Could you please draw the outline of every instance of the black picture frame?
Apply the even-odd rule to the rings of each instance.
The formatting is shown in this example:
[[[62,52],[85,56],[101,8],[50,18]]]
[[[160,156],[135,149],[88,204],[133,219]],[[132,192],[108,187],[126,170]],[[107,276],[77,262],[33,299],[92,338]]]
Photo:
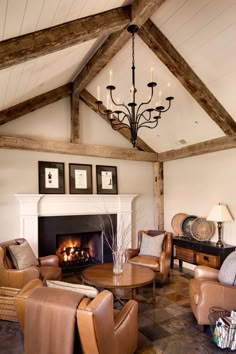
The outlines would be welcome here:
[[[117,167],[115,166],[110,166],[96,165],[96,174],[97,190],[97,194],[117,194],[118,192],[117,177]]]
[[[38,174],[39,190],[39,194],[64,194],[65,192],[65,188],[64,167],[64,163],[60,162],[59,162],[38,161]]]
[[[86,164],[78,164],[70,163],[69,166],[69,188],[70,194],[92,194],[93,190],[92,185],[92,165]]]

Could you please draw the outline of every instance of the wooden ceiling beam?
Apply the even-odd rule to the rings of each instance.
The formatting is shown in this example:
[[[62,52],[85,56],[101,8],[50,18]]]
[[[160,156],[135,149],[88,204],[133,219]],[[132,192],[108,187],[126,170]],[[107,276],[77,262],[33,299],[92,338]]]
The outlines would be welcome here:
[[[27,100],[4,110],[0,111],[0,125],[2,125],[20,117],[34,111],[47,105],[55,102],[65,97],[69,96],[72,92],[72,86],[69,82],[69,84],[64,85],[48,92]]]
[[[70,142],[73,143],[79,143],[80,141],[80,126],[79,107],[79,97],[72,94],[71,97],[71,135]]]
[[[92,95],[86,90],[83,90],[80,94],[80,99],[89,107],[95,112],[102,118],[110,125],[110,120],[104,115],[99,112],[96,103],[95,105],[96,98]],[[138,137],[136,146],[139,150],[149,152],[153,152],[155,151],[140,138],[139,139]],[[119,131],[120,134],[130,142],[130,131],[127,127],[127,129],[123,129]],[[103,112],[106,108],[107,109],[106,107],[102,105],[101,108]]]
[[[75,79],[73,89],[76,94],[80,93],[92,80],[107,64],[113,57],[125,44],[131,37],[126,28],[118,32],[110,34],[106,41],[101,45],[95,53]],[[137,24],[135,25],[141,26],[162,4],[167,0],[135,0],[132,6],[131,11],[132,17],[131,22]]]
[[[89,156],[106,158],[128,160],[151,162],[157,162],[158,158],[158,154],[149,152],[138,151],[137,149],[130,148],[126,148],[112,147],[99,145],[79,144],[71,143],[60,141],[52,141],[40,139],[41,140],[30,138],[24,137],[4,136],[0,136],[0,148],[11,149],[34,151],[44,152],[57,153],[72,155]]]
[[[201,80],[177,51],[169,41],[153,23],[150,19],[138,30],[138,35],[167,67],[172,73],[182,84],[185,88],[205,111],[214,122],[221,128],[224,133],[236,141],[236,123],[234,120]]]
[[[49,54],[86,41],[118,31],[127,26],[130,21],[131,15],[131,10],[130,6],[126,6],[98,14],[72,21],[49,28],[41,30],[21,36],[10,39],[0,42],[0,70],[38,57],[44,55]]]
[[[179,159],[191,157],[204,154],[235,148],[236,148],[236,143],[234,139],[229,137],[222,137],[218,138],[202,142],[190,145],[179,149],[166,151],[158,154],[158,161],[160,162],[164,162]]]

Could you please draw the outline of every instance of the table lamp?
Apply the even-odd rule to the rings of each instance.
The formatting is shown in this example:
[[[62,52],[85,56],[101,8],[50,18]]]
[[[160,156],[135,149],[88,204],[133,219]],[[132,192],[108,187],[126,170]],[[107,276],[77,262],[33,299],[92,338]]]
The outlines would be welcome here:
[[[208,220],[217,222],[218,230],[218,240],[216,244],[217,247],[224,247],[224,243],[222,241],[222,223],[226,221],[230,221],[233,220],[233,219],[226,205],[220,204],[213,206],[207,219]]]

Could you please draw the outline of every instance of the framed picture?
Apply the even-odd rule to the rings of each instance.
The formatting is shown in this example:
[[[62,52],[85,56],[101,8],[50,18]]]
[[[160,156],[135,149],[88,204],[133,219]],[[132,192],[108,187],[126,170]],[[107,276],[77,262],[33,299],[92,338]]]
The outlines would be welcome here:
[[[73,194],[92,194],[92,165],[82,164],[69,164],[69,185],[70,193]]]
[[[55,162],[39,161],[38,164],[39,187],[39,193],[42,194],[64,194],[65,192],[64,171],[64,163]]]
[[[97,189],[97,193],[100,194],[117,194],[118,192],[117,179],[117,167],[113,166],[106,166],[96,165],[96,173]]]

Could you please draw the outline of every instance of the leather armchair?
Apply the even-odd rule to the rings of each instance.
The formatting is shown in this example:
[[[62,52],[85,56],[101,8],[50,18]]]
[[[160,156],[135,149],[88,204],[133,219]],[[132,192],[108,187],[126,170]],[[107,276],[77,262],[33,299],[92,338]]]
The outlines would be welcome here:
[[[120,311],[113,310],[113,296],[110,291],[105,290],[100,293],[92,300],[84,296],[77,308],[76,318],[78,329],[80,345],[74,353],[95,354],[110,354],[112,349],[112,354],[130,354],[134,353],[137,347],[138,329],[138,322],[137,318],[138,312],[138,306],[137,302],[133,300],[129,300]],[[25,309],[27,305],[27,299],[32,293],[34,289],[43,285],[42,281],[38,280],[33,280],[24,287],[17,295],[15,299],[15,303],[17,315],[21,329],[24,333],[25,321]],[[73,293],[67,290],[60,290],[60,296],[66,293]],[[56,293],[59,289],[53,289]],[[51,292],[53,288],[49,288]],[[67,305],[65,302],[65,310]]]
[[[193,313],[197,320],[198,324],[202,329],[204,325],[209,324],[208,314],[209,316],[209,309],[212,307],[219,307],[228,310],[236,309],[236,287],[228,285],[223,284],[218,281],[218,274],[219,270],[205,266],[197,266],[194,271],[194,278],[190,280],[189,285],[189,290],[190,302]]]
[[[170,269],[171,258],[172,250],[172,233],[158,230],[139,230],[138,233],[138,244],[137,248],[130,248],[126,250],[126,261],[130,263],[151,268],[155,273],[156,279],[159,283],[163,284],[166,280],[168,276]],[[139,255],[140,250],[142,241],[142,232],[150,236],[156,236],[164,233],[165,234],[162,247],[162,251],[160,257],[157,257],[149,255]]]
[[[16,288],[20,289],[32,279],[41,279],[44,281],[47,279],[61,280],[61,269],[59,266],[59,258],[55,255],[51,255],[44,257],[38,258],[39,266],[33,266],[28,268],[22,269],[16,269],[13,264],[10,254],[7,247],[10,245],[17,245],[25,240],[22,238],[18,239],[12,240],[0,243],[0,286]]]

